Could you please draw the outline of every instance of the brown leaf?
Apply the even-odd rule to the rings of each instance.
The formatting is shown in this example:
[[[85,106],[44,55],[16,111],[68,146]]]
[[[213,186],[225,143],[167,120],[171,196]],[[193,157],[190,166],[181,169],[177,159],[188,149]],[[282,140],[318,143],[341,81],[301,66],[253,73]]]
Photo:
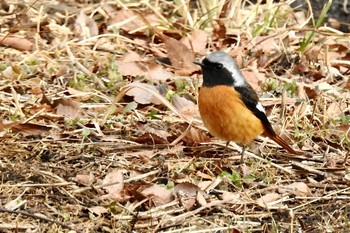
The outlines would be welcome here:
[[[221,196],[222,200],[228,201],[229,199],[229,203],[236,204],[241,204],[245,203],[241,198],[239,193],[236,193],[224,191],[222,195]]]
[[[137,61],[133,61],[131,62],[122,62],[118,64],[119,68],[119,72],[124,76],[128,76],[129,75],[134,77],[137,76],[142,76],[146,73],[145,72],[141,65]]]
[[[74,181],[76,181],[76,182],[86,186],[90,186],[91,185],[93,180],[94,180],[94,176],[91,174],[88,175],[84,174],[77,174],[75,178],[74,177]]]
[[[3,45],[22,51],[28,51],[33,49],[34,45],[32,42],[24,38],[18,38],[9,36],[7,37],[0,36],[0,44]]]
[[[19,132],[25,136],[39,135],[43,135],[49,134],[49,131],[53,128],[42,125],[35,124],[29,123],[22,123],[20,124],[15,124],[11,127],[10,128],[14,131]]]
[[[59,115],[65,116],[67,117],[76,118],[80,116],[80,104],[77,102],[70,99],[62,99],[64,98],[56,100],[55,99],[54,106],[56,106],[56,114]]]
[[[81,10],[79,16],[76,18],[75,23],[75,30],[80,39],[83,39],[90,38],[90,37],[98,35],[98,27],[95,21],[91,18],[86,15],[83,10]]]
[[[201,190],[197,185],[187,182],[183,182],[176,185],[174,189],[174,193],[179,197],[182,205],[188,210],[192,208],[196,202],[198,192],[202,191]]]
[[[151,198],[155,206],[160,206],[170,202],[174,200],[174,197],[171,191],[162,186],[156,184],[144,189],[141,193],[141,194],[150,198]]]
[[[155,65],[157,66],[150,67],[146,75],[146,76],[149,80],[156,81],[163,81],[170,80],[173,76],[174,75],[170,72],[166,70],[161,66],[159,65]]]
[[[115,184],[109,185],[104,187],[104,189],[108,191],[108,194],[105,195],[101,197],[113,200],[121,200],[124,198],[122,194],[122,193],[124,186],[124,179],[122,171],[118,169],[115,169],[113,170],[107,174],[103,180],[103,185],[114,183]]]
[[[89,212],[90,212],[95,215],[100,216],[103,214],[108,213],[108,211],[105,207],[99,206],[94,206],[89,208],[88,207]]]
[[[85,92],[69,87],[68,86],[67,90],[71,96],[72,94],[76,100],[77,99],[81,101],[85,101],[89,99],[93,94],[94,93],[89,92]]]
[[[172,135],[166,131],[160,129],[156,129],[152,127],[147,127],[146,129],[146,133],[150,133],[156,135],[161,138],[165,140],[167,140],[168,137]]]
[[[190,144],[202,142],[206,142],[210,141],[210,139],[203,131],[193,127],[191,127],[188,131],[186,135],[183,139],[185,142]]]
[[[116,13],[116,16],[111,19],[109,23],[110,24],[109,28],[116,28],[121,29],[129,33],[133,33],[138,32],[145,26],[145,24],[141,18],[136,14],[133,11],[129,10],[122,9]],[[150,24],[154,24],[158,23],[158,18],[153,14],[145,12],[143,12],[143,17],[145,17]]]
[[[251,70],[252,71],[246,70],[242,70],[242,74],[243,74],[245,78],[248,82],[255,90],[259,89],[260,85],[265,82],[266,78],[265,74],[257,71]]]
[[[190,119],[199,118],[199,113],[198,106],[194,103],[191,101],[183,97],[177,95],[173,95],[172,98],[172,102],[175,107],[184,115]]]
[[[270,204],[271,203],[279,199],[280,197],[281,199],[281,195],[277,193],[269,193],[267,194],[266,194],[258,199],[257,200],[257,204],[262,207],[265,208],[269,206]]]
[[[182,40],[185,45],[189,48],[192,48],[195,53],[203,53],[203,51],[205,51],[209,36],[209,34],[208,33],[204,31],[199,29],[195,29],[195,30],[191,32],[190,37],[184,37]]]
[[[149,103],[158,104],[156,105],[161,104],[161,101],[156,98],[151,94],[145,90],[140,88],[135,87],[130,90],[126,92],[126,95],[135,97],[134,98],[134,101],[141,104],[151,104]],[[157,92],[159,92],[155,86],[149,84],[141,83],[139,84],[146,87],[146,88],[151,89]]]
[[[287,185],[278,189],[279,193],[289,193],[294,195],[297,196],[301,197],[305,196],[309,196],[312,194],[310,188],[303,182],[294,182],[294,183]]]
[[[185,45],[182,42],[175,39],[162,34],[158,34],[158,35],[162,40],[165,44],[167,51],[168,58],[170,59],[172,66],[174,66],[177,70],[174,72],[179,75],[187,75],[191,74],[195,71],[199,70],[199,66],[197,66],[193,63],[195,60],[195,56],[193,52]]]

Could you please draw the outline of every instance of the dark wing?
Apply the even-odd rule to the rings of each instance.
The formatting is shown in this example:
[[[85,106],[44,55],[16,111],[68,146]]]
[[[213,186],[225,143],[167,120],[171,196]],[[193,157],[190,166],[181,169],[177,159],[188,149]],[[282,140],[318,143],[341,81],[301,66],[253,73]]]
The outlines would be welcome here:
[[[247,83],[247,85],[243,86],[234,87],[236,91],[240,93],[242,101],[253,114],[259,119],[260,119],[266,131],[272,136],[276,135],[276,134],[267,118],[266,114],[258,109],[257,106],[259,102],[259,99],[256,93],[252,87]]]

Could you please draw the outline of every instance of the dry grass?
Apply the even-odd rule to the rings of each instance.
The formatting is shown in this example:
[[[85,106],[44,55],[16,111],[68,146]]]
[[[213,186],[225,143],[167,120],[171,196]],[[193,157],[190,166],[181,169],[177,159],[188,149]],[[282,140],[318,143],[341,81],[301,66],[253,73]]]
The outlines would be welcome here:
[[[242,6],[245,1],[160,1],[102,1],[35,1],[21,3],[9,0],[0,7],[0,59],[0,115],[0,169],[1,173],[0,196],[0,232],[7,232],[160,232],[350,232],[349,198],[349,121],[349,36],[323,24],[311,27],[312,17],[302,16],[289,7],[288,2],[259,4]],[[224,144],[210,137],[202,125],[195,105],[200,78],[199,72],[189,64],[193,52],[175,39],[188,38],[198,60],[210,51],[224,49],[234,56],[247,78],[257,90],[275,128],[289,142],[311,156],[296,157],[287,154],[268,139],[260,138],[251,145],[244,165],[239,164],[239,147],[232,144],[227,156],[222,157]],[[173,66],[155,61],[166,54]],[[312,34],[307,44],[301,43]],[[134,94],[131,87],[139,87]]]

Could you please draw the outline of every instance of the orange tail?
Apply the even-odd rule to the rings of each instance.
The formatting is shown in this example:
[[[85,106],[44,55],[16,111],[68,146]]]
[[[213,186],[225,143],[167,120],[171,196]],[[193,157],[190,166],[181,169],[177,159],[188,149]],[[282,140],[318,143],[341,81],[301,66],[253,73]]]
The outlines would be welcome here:
[[[288,145],[288,143],[282,139],[282,138],[277,135],[271,135],[265,131],[263,134],[266,136],[267,136],[273,140],[286,150],[290,153],[293,154],[297,155],[301,155],[304,153],[297,151],[296,151]]]

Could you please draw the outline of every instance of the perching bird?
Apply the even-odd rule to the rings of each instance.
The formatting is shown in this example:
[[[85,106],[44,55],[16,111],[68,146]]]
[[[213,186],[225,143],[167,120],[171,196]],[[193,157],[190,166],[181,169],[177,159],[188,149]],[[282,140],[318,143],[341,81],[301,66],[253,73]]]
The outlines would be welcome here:
[[[261,135],[269,137],[289,152],[293,154],[303,154],[296,151],[292,148],[280,137],[274,131],[265,113],[265,109],[259,101],[257,94],[251,86],[245,79],[234,60],[226,52],[221,51],[211,53],[201,62],[194,62],[201,66],[203,74],[203,84],[199,92],[198,102],[200,114],[204,124],[212,135],[228,142],[233,141],[243,146],[241,157],[241,162],[243,162],[245,147],[258,136]]]

